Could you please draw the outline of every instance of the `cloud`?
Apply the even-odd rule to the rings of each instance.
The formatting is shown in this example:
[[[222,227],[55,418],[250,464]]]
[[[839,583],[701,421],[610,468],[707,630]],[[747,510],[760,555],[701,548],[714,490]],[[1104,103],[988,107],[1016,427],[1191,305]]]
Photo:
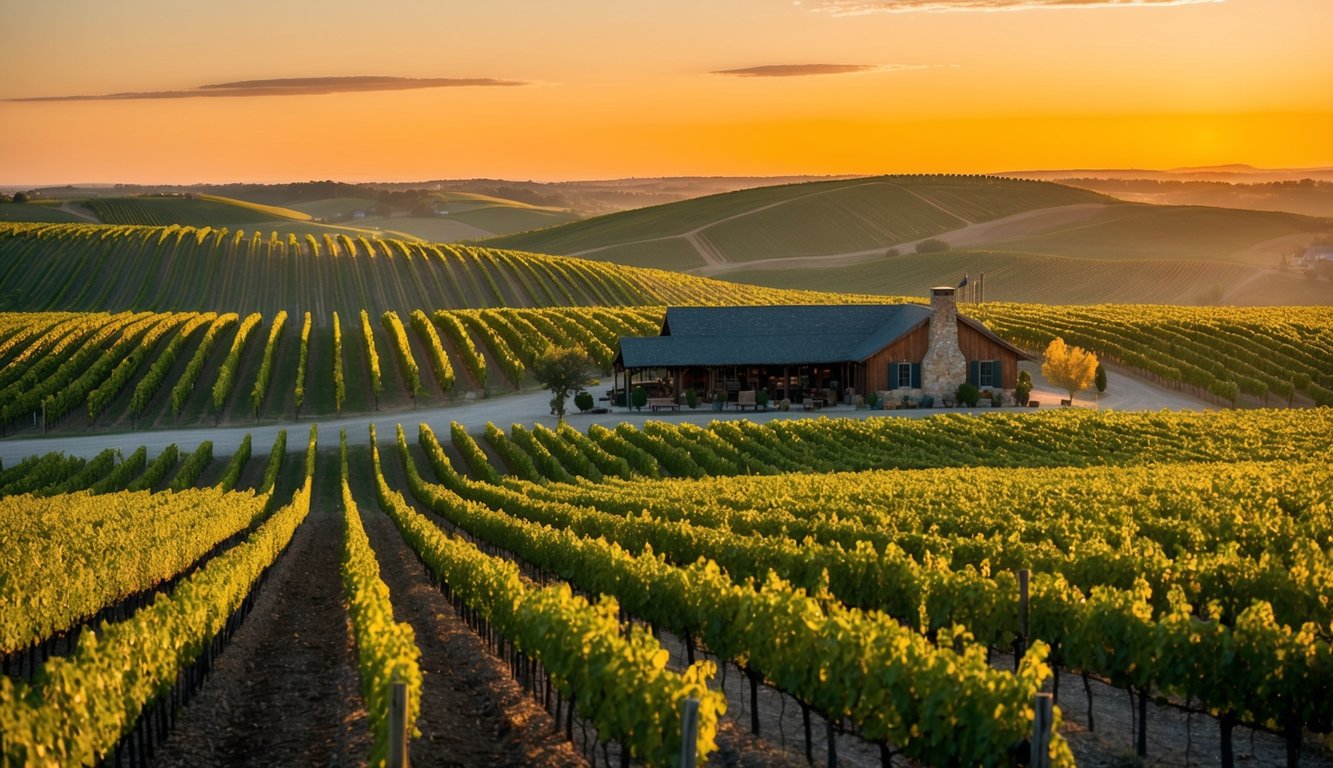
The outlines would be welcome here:
[[[1164,7],[1221,3],[1227,0],[824,0],[817,9],[839,15],[858,15],[887,12],[1013,11],[1047,9],[1124,8],[1131,7]]]
[[[879,65],[857,64],[783,64],[757,66],[744,68],[713,71],[709,74],[743,77],[794,77],[824,75],[851,74],[880,71],[895,71],[926,68],[930,65]]]
[[[431,88],[475,86],[510,86],[527,85],[527,82],[486,78],[419,78],[376,76],[343,76],[339,77],[317,77],[250,80],[204,85],[189,89],[160,91],[128,92],[94,95],[42,96],[5,99],[12,102],[82,101],[117,100],[172,99],[214,97],[244,97],[322,95],[352,92],[408,90]]]

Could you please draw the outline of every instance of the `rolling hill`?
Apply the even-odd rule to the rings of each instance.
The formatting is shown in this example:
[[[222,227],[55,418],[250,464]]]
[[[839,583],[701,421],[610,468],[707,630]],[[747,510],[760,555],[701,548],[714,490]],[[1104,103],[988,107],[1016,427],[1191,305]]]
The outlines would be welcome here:
[[[1128,203],[1088,191],[1044,182],[987,177],[911,176],[820,182],[754,189],[610,215],[487,242],[491,245],[678,270],[767,286],[912,295],[924,284],[956,282],[963,274],[989,273],[987,299],[1064,303],[1111,301],[1191,303],[1330,303],[1333,293],[1328,284],[1278,270],[1284,256],[1333,228],[1330,220],[1280,212]],[[926,239],[943,241],[931,253],[916,252]]]
[[[645,305],[717,303],[782,303],[854,301],[856,297],[745,287],[701,277],[606,263],[484,248],[334,234],[296,236],[267,229],[252,230],[122,225],[0,223],[0,310],[41,311],[55,309],[85,311],[157,310],[314,313],[323,319],[335,311],[354,317],[360,310],[409,312],[419,308]]]

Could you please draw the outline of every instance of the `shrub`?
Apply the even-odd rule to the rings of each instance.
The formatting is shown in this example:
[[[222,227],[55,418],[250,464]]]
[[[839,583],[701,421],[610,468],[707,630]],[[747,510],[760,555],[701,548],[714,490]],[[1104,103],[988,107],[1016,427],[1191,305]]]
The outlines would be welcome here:
[[[699,397],[696,391],[692,389],[688,389],[685,393],[685,401],[687,406],[692,410],[697,408],[699,404]]]
[[[574,398],[574,402],[581,412],[586,412],[592,409],[594,405],[594,399],[591,393],[584,390],[575,394]]]
[[[755,400],[757,406],[766,409],[770,399],[766,389],[760,389],[756,391]]]
[[[951,246],[945,241],[935,238],[929,238],[919,242],[915,247],[916,253],[920,254],[946,252],[950,250]]]
[[[1019,371],[1017,382],[1015,389],[1015,397],[1016,403],[1020,406],[1027,407],[1033,386],[1030,374],[1026,371]]]
[[[647,404],[648,398],[647,390],[642,386],[636,386],[632,392],[632,403],[636,410],[641,410]]]
[[[980,399],[980,391],[977,386],[970,383],[964,383],[959,385],[955,394],[955,401],[960,404],[965,404],[969,407],[975,407]]]

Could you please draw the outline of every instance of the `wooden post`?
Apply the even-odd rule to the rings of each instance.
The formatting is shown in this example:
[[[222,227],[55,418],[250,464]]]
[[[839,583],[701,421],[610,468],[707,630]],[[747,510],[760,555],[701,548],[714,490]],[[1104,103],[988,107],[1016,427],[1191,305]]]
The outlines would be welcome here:
[[[407,720],[407,685],[402,682],[393,682],[391,688],[389,711],[389,751],[387,763],[388,768],[406,768],[409,764],[408,725]]]
[[[1049,754],[1053,723],[1053,697],[1051,693],[1038,692],[1035,697],[1035,710],[1030,765],[1034,768],[1049,768],[1050,764]]]
[[[683,768],[695,768],[697,757],[696,749],[699,725],[699,701],[697,697],[692,696],[683,702],[683,709],[681,725],[682,729],[681,751],[679,765]]]
[[[1030,570],[1021,568],[1017,573],[1019,590],[1019,611],[1020,633],[1015,643],[1015,670],[1025,655],[1029,631],[1029,612]]]

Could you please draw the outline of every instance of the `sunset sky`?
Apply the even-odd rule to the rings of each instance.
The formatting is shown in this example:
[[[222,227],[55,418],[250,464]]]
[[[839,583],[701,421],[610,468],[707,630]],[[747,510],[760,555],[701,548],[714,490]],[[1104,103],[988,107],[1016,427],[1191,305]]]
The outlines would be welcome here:
[[[0,185],[112,182],[165,183],[330,179],[353,181],[488,177],[545,180],[677,175],[868,174],[890,172],[978,172],[1048,168],[1157,168],[1242,162],[1264,167],[1333,166],[1333,1],[1317,0],[680,0],[671,3],[600,0],[454,2],[450,0],[231,0],[225,3],[160,0],[28,2],[0,0],[0,125]]]

